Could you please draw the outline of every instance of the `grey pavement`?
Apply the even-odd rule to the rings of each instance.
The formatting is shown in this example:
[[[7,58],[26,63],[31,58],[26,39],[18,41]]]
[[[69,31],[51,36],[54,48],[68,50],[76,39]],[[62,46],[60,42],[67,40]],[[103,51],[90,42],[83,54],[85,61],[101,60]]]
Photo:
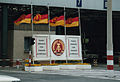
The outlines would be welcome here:
[[[99,64],[98,66],[92,66],[92,69],[96,69],[107,70],[107,65],[103,64]],[[120,71],[120,68],[118,64],[115,64],[114,67],[114,71]]]
[[[54,74],[50,74],[36,73],[22,72],[7,72],[3,71],[5,72],[1,71],[0,74],[5,75],[7,75],[19,78],[21,79],[21,82],[89,82],[87,81],[92,82],[119,82],[119,80],[109,79],[105,79],[93,78],[81,76],[77,76],[65,75]]]
[[[89,82],[87,81],[94,82],[92,81],[101,82],[118,82],[120,79],[120,67],[118,65],[114,65],[114,77],[110,77],[107,75],[109,75],[106,69],[106,65],[99,65],[96,67],[92,67],[92,69],[90,70],[67,70],[51,71],[35,72],[26,72],[21,69],[11,68],[0,68],[0,76],[1,74],[3,75],[7,75],[16,77],[21,79],[22,81],[23,82],[49,82],[47,81],[52,82],[67,82],[65,81],[74,82],[72,81],[79,82]]]

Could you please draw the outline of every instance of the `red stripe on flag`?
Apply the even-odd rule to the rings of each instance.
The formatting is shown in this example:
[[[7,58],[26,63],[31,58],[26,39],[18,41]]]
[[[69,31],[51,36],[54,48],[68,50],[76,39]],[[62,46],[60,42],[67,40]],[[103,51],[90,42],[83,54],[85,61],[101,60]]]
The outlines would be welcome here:
[[[107,65],[107,69],[109,70],[113,70],[113,65]]]
[[[25,19],[26,15],[24,14],[22,15],[18,18],[18,19],[13,22],[15,23],[19,22],[24,19]]]
[[[74,19],[73,17],[73,22],[79,21],[79,17],[75,17]]]
[[[112,55],[108,55],[107,58],[107,60],[113,60],[113,56]]]
[[[56,22],[58,18],[59,17],[55,17],[49,21],[51,22],[49,23],[56,23]]]
[[[44,15],[37,14],[34,18],[34,21],[38,21],[46,19],[48,19],[48,14],[44,14]]]
[[[29,14],[24,17],[26,18],[31,18],[31,14]]]
[[[58,17],[56,21],[64,20],[64,16],[59,16],[61,17]]]
[[[74,17],[76,18],[69,18],[66,20],[66,24],[73,24],[71,23],[75,22],[79,21],[79,17]]]
[[[48,14],[43,14],[45,15],[41,15],[41,19],[48,19]]]

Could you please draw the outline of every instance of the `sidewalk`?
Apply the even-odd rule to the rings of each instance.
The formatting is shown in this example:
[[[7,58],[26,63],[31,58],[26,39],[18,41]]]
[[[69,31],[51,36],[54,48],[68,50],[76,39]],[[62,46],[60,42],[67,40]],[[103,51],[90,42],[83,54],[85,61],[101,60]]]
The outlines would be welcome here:
[[[111,77],[109,77],[109,73],[110,74],[107,70],[106,65],[102,65],[102,64],[95,67],[93,65],[91,70],[82,70],[78,69],[74,70],[64,70],[50,71],[35,72],[31,72],[31,75],[32,73],[37,74],[50,74],[65,75],[71,76],[84,77],[94,78],[103,79],[107,79],[116,80],[120,80],[120,67],[118,65],[114,65],[114,71],[110,73],[113,73],[113,76]],[[0,68],[0,71],[6,72],[10,72],[13,73],[11,72],[22,73],[30,73],[30,72],[26,72],[22,69],[24,68],[16,69],[18,68]]]
[[[92,66],[92,69],[98,69],[103,70],[107,70],[107,65],[103,64],[99,64],[99,65],[95,67],[96,66]],[[114,67],[114,71],[120,71],[120,69],[119,65],[116,65],[115,63]]]

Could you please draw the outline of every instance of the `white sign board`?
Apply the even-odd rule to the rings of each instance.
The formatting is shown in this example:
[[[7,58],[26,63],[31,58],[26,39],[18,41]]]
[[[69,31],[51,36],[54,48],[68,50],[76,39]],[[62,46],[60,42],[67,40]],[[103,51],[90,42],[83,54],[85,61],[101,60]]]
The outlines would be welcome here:
[[[81,42],[80,36],[67,36],[67,60],[82,60],[82,55]]]
[[[66,37],[63,35],[34,35],[33,38],[35,38],[35,44],[33,46],[33,52],[34,56],[33,59],[36,60],[82,60],[82,54],[81,41],[81,37],[79,36],[66,36]]]
[[[51,44],[51,60],[66,60],[66,54],[65,41],[65,36],[59,35],[52,35],[50,36]]]
[[[34,60],[49,60],[50,59],[49,50],[49,42],[48,35],[35,35],[33,36],[35,39],[35,45],[33,47],[34,51],[33,49],[34,53]]]

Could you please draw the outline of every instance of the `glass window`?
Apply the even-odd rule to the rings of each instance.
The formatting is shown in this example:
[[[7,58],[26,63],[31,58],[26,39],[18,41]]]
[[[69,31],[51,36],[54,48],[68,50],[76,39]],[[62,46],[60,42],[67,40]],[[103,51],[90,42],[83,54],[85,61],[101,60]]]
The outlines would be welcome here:
[[[29,52],[30,51],[31,43],[30,45],[31,37],[24,37],[24,50],[25,52]]]

